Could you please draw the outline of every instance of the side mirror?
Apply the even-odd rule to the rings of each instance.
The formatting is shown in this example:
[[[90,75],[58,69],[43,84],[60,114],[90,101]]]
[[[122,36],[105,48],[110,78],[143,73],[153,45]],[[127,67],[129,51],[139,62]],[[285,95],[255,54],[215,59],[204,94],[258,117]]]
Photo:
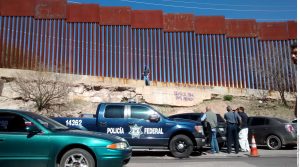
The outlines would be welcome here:
[[[159,122],[160,120],[160,119],[159,115],[155,114],[153,114],[149,116],[149,121],[152,122]]]
[[[31,125],[26,127],[26,131],[30,134],[36,134],[41,132],[40,128],[39,130],[35,125]]]

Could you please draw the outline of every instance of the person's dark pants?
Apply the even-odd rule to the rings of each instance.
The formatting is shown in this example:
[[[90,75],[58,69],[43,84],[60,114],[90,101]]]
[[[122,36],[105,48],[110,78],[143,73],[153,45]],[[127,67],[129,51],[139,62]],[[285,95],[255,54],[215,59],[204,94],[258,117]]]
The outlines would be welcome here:
[[[239,147],[238,134],[238,128],[236,124],[232,124],[231,123],[227,124],[227,153],[231,153],[232,149],[232,144],[234,144],[235,152],[236,153],[240,152],[239,151]]]
[[[148,76],[144,76],[145,85],[148,86],[150,85],[149,77]]]
[[[208,133],[207,136],[207,144],[211,144],[212,134],[211,130],[210,130],[206,133]]]

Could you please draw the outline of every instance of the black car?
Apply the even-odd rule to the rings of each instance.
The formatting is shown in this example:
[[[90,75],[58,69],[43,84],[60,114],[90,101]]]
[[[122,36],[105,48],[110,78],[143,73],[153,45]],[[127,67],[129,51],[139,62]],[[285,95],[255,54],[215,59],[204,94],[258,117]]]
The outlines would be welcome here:
[[[279,118],[271,117],[260,116],[257,116],[253,117],[249,117],[248,121],[249,129],[249,143],[251,143],[252,136],[254,133],[256,144],[259,145],[265,145],[270,149],[275,150],[279,149],[283,146],[289,147],[291,148],[297,145],[297,139],[296,124],[292,123],[290,123],[287,121]]]
[[[176,119],[178,118],[183,119],[187,119],[201,122],[202,123],[206,137],[207,142],[205,143],[210,144],[208,140],[209,140],[208,134],[208,127],[202,122],[201,121],[201,117],[202,117],[204,113],[183,113],[181,114],[177,114],[169,116],[169,118]],[[217,130],[217,137],[218,143],[220,148],[224,146],[225,146],[226,142],[226,123],[225,121],[220,114],[217,114],[217,119],[218,123]]]

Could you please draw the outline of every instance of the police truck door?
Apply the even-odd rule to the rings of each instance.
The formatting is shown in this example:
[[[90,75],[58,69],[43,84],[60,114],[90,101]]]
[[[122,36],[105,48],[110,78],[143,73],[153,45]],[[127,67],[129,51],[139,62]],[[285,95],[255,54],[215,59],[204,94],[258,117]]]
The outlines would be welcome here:
[[[165,125],[164,121],[160,118],[160,116],[157,112],[146,106],[135,104],[137,105],[131,105],[130,108],[130,112],[128,121],[128,125],[130,129],[129,136],[130,134],[129,139],[128,138],[129,143],[134,143],[135,146],[162,146],[164,142],[165,143],[168,143],[164,141],[166,130],[168,129]],[[148,119],[152,116],[155,116],[156,114],[157,118],[157,121],[151,121]]]
[[[108,105],[103,105],[100,110],[104,110],[103,115],[99,115],[98,123],[99,131],[104,133],[116,135],[122,137],[126,139],[128,137],[128,133],[125,133],[126,129],[128,132],[128,128],[125,116],[125,106],[121,104],[106,104]]]

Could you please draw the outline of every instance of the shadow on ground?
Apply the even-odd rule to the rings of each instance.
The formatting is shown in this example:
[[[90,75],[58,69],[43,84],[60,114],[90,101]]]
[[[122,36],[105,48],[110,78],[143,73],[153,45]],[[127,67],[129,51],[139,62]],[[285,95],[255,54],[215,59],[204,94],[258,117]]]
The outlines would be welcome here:
[[[296,150],[297,148],[297,146],[289,147],[290,146],[284,147],[284,146],[279,150]],[[258,149],[267,150],[271,150],[266,146],[257,146]]]
[[[173,156],[170,151],[166,150],[137,150],[139,151],[134,150],[132,156],[140,157],[138,156],[149,156],[162,157],[166,156],[170,157],[174,157]],[[210,148],[206,147],[204,147],[201,152],[197,151],[195,151],[189,156],[194,157],[195,157],[199,156],[204,155],[208,152]],[[222,148],[221,152],[225,152],[224,148],[223,150]]]
[[[133,151],[132,156],[138,157],[141,156],[149,156],[162,157],[166,156],[173,157],[169,151],[163,151],[147,150],[141,150],[137,151]]]
[[[132,156],[135,157],[149,156],[152,157],[173,157],[169,150],[139,150],[137,151],[133,151],[133,152]],[[210,148],[208,147],[204,147],[202,151],[203,152],[194,152],[189,156],[192,157],[196,157],[204,155],[210,154]],[[298,148],[296,147],[291,148],[289,147],[284,147],[280,149],[283,150],[295,150]],[[265,146],[259,146],[256,148],[264,150],[270,150]],[[225,153],[227,152],[226,147],[220,150],[220,152]],[[232,152],[233,154],[234,152],[234,148]]]

